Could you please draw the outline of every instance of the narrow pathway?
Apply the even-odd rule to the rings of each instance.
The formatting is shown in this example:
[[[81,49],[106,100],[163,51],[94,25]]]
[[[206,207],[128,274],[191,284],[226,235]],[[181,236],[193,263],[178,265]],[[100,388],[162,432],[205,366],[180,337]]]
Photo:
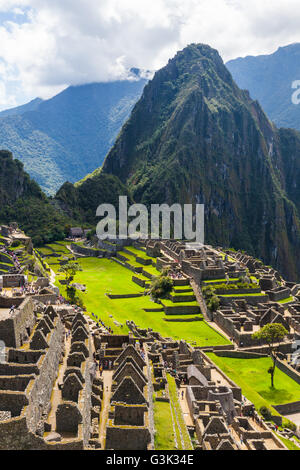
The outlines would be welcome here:
[[[55,284],[56,276],[55,272],[50,268],[50,281],[53,285]]]
[[[194,424],[191,416],[190,413],[187,401],[186,393],[186,389],[187,389],[186,385],[181,385],[180,389],[179,390],[179,400],[183,414],[186,425],[187,426],[193,426]]]
[[[191,279],[190,282],[190,284],[193,290],[197,301],[200,307],[201,312],[203,315],[205,320],[208,322],[210,321],[209,314],[201,292],[200,293],[200,289],[193,279]]]
[[[111,391],[112,383],[113,371],[103,371],[103,394],[102,409],[100,415],[99,438],[100,443],[101,445],[101,449],[105,450],[106,432],[106,428],[108,417],[109,410],[110,406]]]
[[[181,447],[182,450],[185,450],[185,446],[184,439],[182,433],[181,426],[177,412],[176,407],[176,405],[173,399],[170,394],[171,407],[172,406],[175,417],[177,428],[179,432]]]

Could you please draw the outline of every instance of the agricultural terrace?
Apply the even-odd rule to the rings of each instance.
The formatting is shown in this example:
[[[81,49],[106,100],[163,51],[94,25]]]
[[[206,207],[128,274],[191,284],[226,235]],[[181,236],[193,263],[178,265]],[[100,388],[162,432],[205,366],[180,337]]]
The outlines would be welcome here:
[[[300,400],[300,388],[298,384],[287,375],[278,369],[276,369],[275,376],[275,388],[272,389],[270,385],[270,377],[268,370],[272,363],[271,358],[247,359],[232,358],[226,357],[221,357],[213,353],[208,353],[209,358],[228,375],[235,383],[241,387],[245,396],[255,405],[258,410],[263,406],[270,407],[287,403],[295,402]],[[278,413],[273,409],[274,415]]]
[[[86,285],[86,292],[78,292],[89,314],[93,313],[104,321],[106,325],[112,328],[115,334],[122,334],[128,331],[126,324],[127,319],[133,321],[141,328],[151,328],[166,337],[170,337],[176,340],[184,339],[192,344],[199,346],[213,346],[229,344],[229,341],[207,324],[200,313],[189,313],[189,308],[199,306],[196,302],[179,302],[163,301],[168,307],[176,307],[178,313],[174,315],[165,315],[164,306],[153,302],[149,296],[144,295],[144,289],[132,281],[133,272],[114,260],[95,258],[79,258],[78,261],[83,270],[76,275],[74,282]],[[66,242],[58,242],[38,250],[46,257],[44,259],[56,274],[56,284],[64,295],[64,288],[59,281],[63,279],[63,275],[57,273],[60,267],[59,263],[65,256],[72,257],[66,246]],[[135,260],[135,265],[142,267],[147,274],[151,276],[159,274],[154,265],[144,266],[136,262],[136,256],[147,258],[145,252],[130,247],[128,248],[132,253],[132,258],[128,253],[120,252],[120,254],[131,261]],[[107,294],[119,295],[140,294],[140,297],[131,298],[111,299]],[[149,277],[139,274],[137,276],[149,282]],[[57,257],[53,256],[54,252],[61,256]]]

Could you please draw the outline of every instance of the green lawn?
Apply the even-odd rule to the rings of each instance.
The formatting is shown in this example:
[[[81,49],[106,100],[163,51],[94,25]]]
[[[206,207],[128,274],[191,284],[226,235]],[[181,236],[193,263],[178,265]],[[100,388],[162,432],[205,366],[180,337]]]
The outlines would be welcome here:
[[[169,403],[154,401],[154,413],[155,437],[155,450],[175,450],[175,437],[173,428],[171,411]]]
[[[175,303],[168,299],[162,299],[161,301],[164,306],[169,307],[177,307],[187,306],[189,307],[194,306],[198,306],[200,305],[196,302],[198,301],[193,301],[177,302]]]
[[[141,267],[141,264],[140,264],[136,262],[136,258],[133,254],[131,255],[123,251],[120,251],[119,254],[124,257],[125,257],[128,263],[132,265],[130,266],[137,267]]]
[[[286,446],[289,450],[295,451],[299,451],[300,449],[297,445],[288,439],[283,438],[283,437],[278,434],[277,435],[277,436]]]
[[[160,271],[157,270],[154,266],[150,265],[146,266],[143,266],[143,270],[153,276],[157,276],[156,277],[160,275],[161,274]],[[139,266],[141,266],[140,264]]]
[[[278,303],[283,304],[294,302],[294,297],[289,297],[289,298],[278,301]]]
[[[179,402],[177,389],[175,379],[167,373],[167,377],[171,402],[174,410],[173,414],[176,421],[176,427],[179,428],[180,426],[181,433],[184,443],[184,449],[182,449],[182,445],[180,444],[179,448],[183,450],[191,450],[193,449],[187,428],[184,419],[182,412],[181,406]],[[177,430],[178,438],[178,442],[181,442],[180,436],[179,429]]]
[[[298,401],[300,400],[300,386],[280,370],[276,368],[275,377],[275,387],[273,390],[270,385],[270,376],[267,372],[272,363],[270,358],[250,359],[244,359],[221,357],[209,352],[208,356],[238,385],[242,388],[244,394],[256,407],[259,410],[261,406],[265,406],[269,407],[273,405],[278,405]]]
[[[107,326],[111,327],[115,333],[127,333],[126,320],[132,320],[142,328],[151,328],[166,337],[170,337],[176,340],[184,339],[199,346],[212,346],[229,344],[228,340],[213,329],[205,321],[187,321],[185,317],[176,316],[175,321],[166,321],[165,312],[145,312],[144,309],[158,308],[159,306],[150,300],[149,295],[138,298],[113,300],[107,297],[105,293],[120,294],[131,294],[143,292],[142,288],[132,282],[132,272],[112,260],[95,258],[83,258],[78,260],[84,270],[77,274],[74,281],[86,285],[87,289],[85,293],[79,293],[89,313],[93,312],[103,320]],[[58,281],[64,277],[59,275],[56,282],[62,293],[64,289]],[[52,269],[57,272],[60,265],[51,265]],[[124,324],[123,328],[115,325],[114,321]],[[181,304],[171,304],[179,306]]]
[[[156,263],[156,258],[151,257],[147,255],[145,251],[130,246],[125,248],[132,253],[134,255],[144,259],[150,259],[155,261]]]
[[[178,450],[193,450],[190,438],[186,427],[178,397],[177,390],[174,378],[169,375],[167,376],[170,396],[170,403],[154,401],[154,411],[155,435],[155,450],[172,450],[176,449],[176,443]]]

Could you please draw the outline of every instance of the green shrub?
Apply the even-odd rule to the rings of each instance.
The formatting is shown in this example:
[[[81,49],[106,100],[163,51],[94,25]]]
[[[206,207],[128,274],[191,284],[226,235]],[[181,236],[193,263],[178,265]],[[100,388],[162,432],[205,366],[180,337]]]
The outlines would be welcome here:
[[[213,295],[208,302],[207,305],[210,311],[213,312],[217,311],[220,305],[220,299],[215,295]]]
[[[77,295],[77,291],[75,287],[71,286],[68,286],[66,290],[67,292],[67,299],[71,304],[76,305],[81,308],[83,308],[83,302],[81,298]]]
[[[171,278],[167,276],[163,275],[162,275],[158,277],[157,277],[152,281],[151,286],[149,292],[152,298],[157,299],[166,299],[173,289],[173,282]]]
[[[260,411],[260,412],[263,417],[264,418],[269,421],[272,419],[272,414],[270,410],[265,406],[262,406],[259,411]]]
[[[294,432],[298,431],[297,430],[297,428],[296,424],[291,421],[287,419],[284,419],[283,422],[283,427],[289,429]]]

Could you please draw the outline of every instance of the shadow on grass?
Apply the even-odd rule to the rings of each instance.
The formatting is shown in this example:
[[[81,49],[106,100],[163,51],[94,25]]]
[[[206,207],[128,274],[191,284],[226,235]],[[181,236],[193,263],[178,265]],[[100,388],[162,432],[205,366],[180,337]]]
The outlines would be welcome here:
[[[276,389],[276,387],[272,388],[271,389],[271,385],[267,390],[258,391],[259,394],[265,399],[271,403],[275,404],[276,406],[276,403],[288,403],[293,401],[293,395],[285,390],[283,389]]]

